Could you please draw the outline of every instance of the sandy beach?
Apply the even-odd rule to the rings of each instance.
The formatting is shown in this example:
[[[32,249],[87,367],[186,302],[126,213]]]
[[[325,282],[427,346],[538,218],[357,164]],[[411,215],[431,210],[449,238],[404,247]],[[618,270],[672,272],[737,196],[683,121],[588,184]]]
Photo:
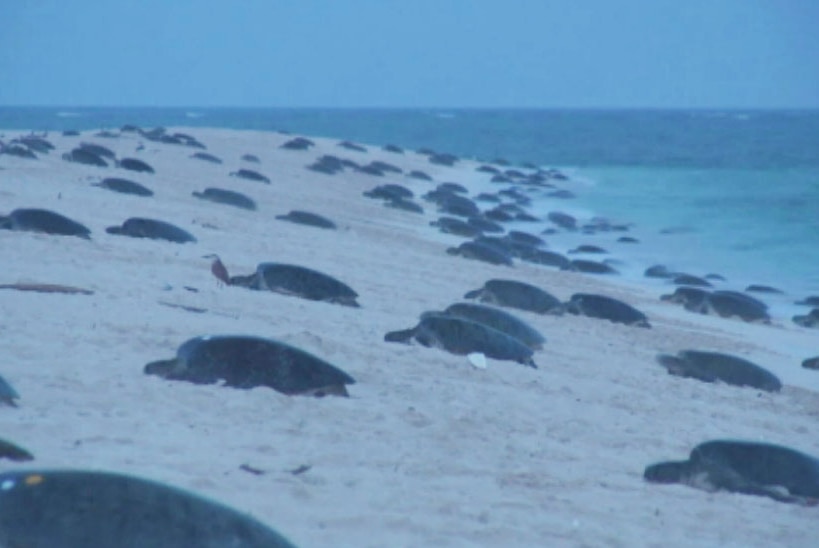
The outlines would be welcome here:
[[[279,148],[295,135],[218,129],[171,128],[192,135],[225,163],[215,164],[190,157],[196,148],[147,141],[132,132],[110,137],[48,135],[56,150],[35,160],[0,155],[0,215],[22,207],[48,208],[90,227],[91,239],[0,230],[3,269],[0,284],[29,283],[65,284],[93,291],[91,296],[0,290],[0,339],[5,357],[0,372],[20,393],[19,407],[0,406],[0,436],[33,452],[34,462],[0,462],[1,469],[62,468],[117,471],[165,482],[223,502],[270,525],[299,546],[397,547],[402,546],[815,546],[818,508],[784,504],[766,498],[644,482],[643,468],[658,461],[684,459],[695,445],[711,439],[765,440],[819,456],[819,372],[800,368],[801,360],[819,354],[818,333],[778,317],[768,326],[694,314],[658,299],[664,288],[518,262],[511,268],[448,255],[445,249],[464,241],[428,225],[440,215],[422,199],[423,215],[390,208],[361,194],[379,184],[400,183],[420,195],[449,180],[475,191],[489,187],[489,174],[476,172],[479,162],[463,159],[452,167],[433,164],[418,152],[391,153],[372,143],[363,152],[340,148],[336,140],[316,138],[310,151]],[[599,293],[623,300],[648,315],[651,330],[580,316],[513,312],[539,330],[548,341],[533,357],[539,368],[490,359],[485,370],[440,349],[384,342],[385,332],[413,327],[422,312],[443,309],[493,277],[527,281],[566,301],[575,292]],[[143,374],[145,363],[171,357],[188,338],[208,334],[239,334],[275,338],[319,356],[355,377],[349,398],[287,396],[265,387],[248,390],[170,381]],[[302,265],[336,277],[358,292],[359,309],[219,284],[203,255],[217,253],[232,274],[248,274],[266,260]],[[785,386],[777,393],[674,377],[656,363],[655,356],[687,349],[715,350],[747,358],[777,374]],[[93,142],[152,165],[154,174],[68,163],[60,156],[82,142]],[[132,217],[160,218],[191,232],[199,241],[185,244],[107,234],[105,229]],[[431,183],[394,173],[379,177],[350,170],[327,176],[304,168],[326,153],[363,163],[378,160],[431,175]],[[256,201],[258,210],[248,211],[191,197],[208,186],[242,191]],[[125,177],[151,188],[153,197],[128,196],[91,185],[105,177]],[[274,219],[295,209],[312,211],[335,221],[338,230],[326,230]],[[253,169],[270,178],[269,184],[228,176],[240,168]],[[240,160],[247,153],[259,157],[259,164]],[[608,246],[619,234],[596,239]],[[5,131],[5,141],[24,132]]]

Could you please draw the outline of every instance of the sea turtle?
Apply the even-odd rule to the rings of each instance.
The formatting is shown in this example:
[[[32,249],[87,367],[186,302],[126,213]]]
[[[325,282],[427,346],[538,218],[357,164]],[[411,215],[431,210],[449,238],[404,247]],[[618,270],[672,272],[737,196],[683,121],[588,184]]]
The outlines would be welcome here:
[[[808,328],[819,328],[819,307],[812,309],[808,314],[804,315],[799,315],[793,316],[792,321],[798,325]]]
[[[477,299],[483,302],[501,306],[509,307],[542,314],[559,314],[562,310],[561,302],[549,292],[530,284],[514,280],[502,279],[490,279],[480,288],[466,293],[463,298],[470,299]]]
[[[618,271],[606,263],[602,262],[580,259],[574,259],[576,260],[571,260],[567,266],[562,269],[566,270],[594,274],[617,274]]]
[[[256,290],[267,290],[287,295],[292,295],[309,300],[329,302],[357,308],[361,306],[356,301],[358,295],[352,288],[327,274],[301,266],[288,264],[268,262],[259,264],[254,274],[242,276],[228,276],[226,268],[217,255],[209,255],[205,257],[213,259],[212,272],[224,283]]]
[[[223,162],[221,159],[209,153],[203,152],[196,152],[189,157],[202,160],[212,163],[217,164],[222,164]]]
[[[0,439],[0,459],[6,459],[17,462],[22,462],[34,460],[33,455],[25,449],[13,443],[3,439]],[[0,484],[0,493],[2,492],[2,484]],[[7,546],[5,545],[0,543],[0,546]],[[0,494],[0,500],[2,499],[2,495]],[[2,504],[0,502],[0,508],[2,508]]]
[[[244,194],[234,191],[220,188],[208,187],[202,192],[193,191],[192,195],[198,198],[214,202],[250,210],[256,210],[256,204],[254,200]]]
[[[513,261],[511,256],[503,251],[479,241],[468,241],[462,243],[457,247],[448,248],[446,252],[451,255],[458,255],[470,259],[483,261],[496,265],[500,265],[513,266]]]
[[[150,165],[143,161],[139,159],[131,158],[124,158],[117,162],[118,167],[128,170],[140,172],[154,173],[154,169]]]
[[[159,220],[144,218],[134,218],[132,217],[123,222],[122,226],[113,226],[106,229],[106,233],[141,238],[160,239],[177,243],[196,242],[196,238],[186,231],[170,223]]]
[[[269,184],[271,180],[266,176],[261,174],[253,170],[242,168],[237,171],[230,173],[230,176],[241,178],[254,181],[263,182]]]
[[[55,235],[76,236],[90,240],[90,229],[79,223],[62,215],[49,210],[36,208],[21,208],[13,210],[8,216],[0,216],[0,229],[20,231],[40,232]]]
[[[443,313],[450,316],[465,318],[488,326],[519,340],[534,350],[540,349],[546,341],[545,337],[527,323],[513,315],[505,311],[495,307],[473,303],[455,303],[446,308]]]
[[[337,229],[336,224],[332,221],[320,215],[310,212],[299,210],[293,210],[285,215],[277,215],[275,219],[289,221],[295,223],[327,229]]]
[[[440,348],[455,355],[466,355],[474,353],[481,353],[493,359],[515,361],[535,368],[537,367],[532,358],[533,351],[521,341],[482,323],[446,314],[434,313],[425,313],[415,327],[404,330],[388,332],[383,339],[388,342],[409,342],[412,338],[424,346]]]
[[[131,180],[120,178],[106,178],[99,182],[91,185],[121,193],[146,197],[151,196],[154,194],[151,190],[144,186]]]
[[[748,386],[772,392],[776,392],[781,389],[782,383],[776,376],[767,370],[747,360],[734,356],[717,352],[690,350],[680,351],[676,356],[661,354],[657,356],[657,361],[668,370],[669,374],[685,377],[689,377],[708,382],[715,382],[719,381],[736,386]]]
[[[355,383],[354,379],[340,369],[305,351],[276,340],[250,336],[217,335],[196,337],[188,340],[179,347],[175,358],[150,362],[144,368],[145,374],[156,375],[169,380],[183,380],[199,384],[211,384],[222,381],[225,386],[244,389],[266,386],[287,395],[333,395],[348,396],[345,385]]]
[[[108,163],[100,156],[84,148],[78,147],[68,152],[63,154],[62,159],[69,162],[78,163],[100,167],[107,167]]]
[[[781,502],[814,505],[819,504],[819,459],[789,448],[773,444],[747,441],[715,440],[700,444],[693,449],[688,460],[663,462],[648,466],[644,472],[645,480],[655,483],[680,483],[709,491],[723,490],[746,494],[765,496]]]
[[[277,532],[249,515],[219,503],[166,484],[119,473],[82,470],[28,470],[8,470],[0,474],[0,546],[75,547],[106,547],[133,548],[153,547],[250,548],[292,548],[292,544]]]
[[[0,404],[5,404],[14,407],[18,406],[17,405],[15,400],[21,398],[14,388],[0,375]]]
[[[611,322],[647,328],[651,327],[645,314],[624,302],[604,295],[581,293],[575,293],[565,305],[565,309],[568,313],[609,320]]]

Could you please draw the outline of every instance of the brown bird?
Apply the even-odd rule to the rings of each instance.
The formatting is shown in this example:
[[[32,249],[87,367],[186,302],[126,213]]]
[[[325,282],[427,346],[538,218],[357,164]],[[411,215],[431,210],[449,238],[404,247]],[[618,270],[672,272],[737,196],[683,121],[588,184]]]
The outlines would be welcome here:
[[[226,285],[230,285],[230,280],[228,270],[222,262],[218,255],[214,254],[204,255],[203,258],[213,259],[211,266],[211,271],[214,276],[219,280]]]

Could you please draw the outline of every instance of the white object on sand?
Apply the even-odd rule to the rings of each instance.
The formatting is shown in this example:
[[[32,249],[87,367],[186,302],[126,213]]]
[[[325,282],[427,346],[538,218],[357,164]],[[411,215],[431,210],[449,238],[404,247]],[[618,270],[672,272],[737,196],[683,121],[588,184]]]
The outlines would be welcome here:
[[[482,369],[487,369],[487,364],[486,359],[484,354],[479,352],[475,352],[467,355],[469,361],[475,368]]]

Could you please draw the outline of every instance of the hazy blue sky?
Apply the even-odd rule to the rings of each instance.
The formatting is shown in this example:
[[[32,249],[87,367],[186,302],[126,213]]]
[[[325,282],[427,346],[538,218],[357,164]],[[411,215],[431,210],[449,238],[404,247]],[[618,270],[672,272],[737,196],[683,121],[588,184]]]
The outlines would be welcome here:
[[[0,105],[293,106],[528,107],[819,107],[819,0],[11,0],[0,0]]]

